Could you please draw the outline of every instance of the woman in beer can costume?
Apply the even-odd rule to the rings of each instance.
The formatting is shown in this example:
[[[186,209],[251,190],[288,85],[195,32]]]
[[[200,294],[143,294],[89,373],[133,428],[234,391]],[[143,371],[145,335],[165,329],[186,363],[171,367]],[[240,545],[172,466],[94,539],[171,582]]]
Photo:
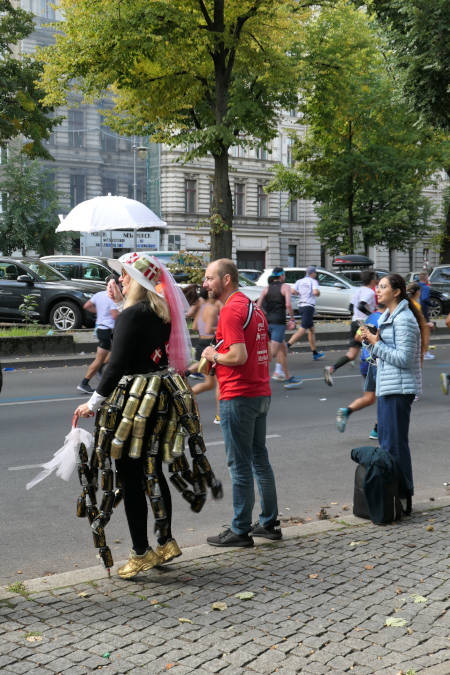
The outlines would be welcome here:
[[[162,470],[163,463],[168,465],[170,481],[188,502],[193,512],[199,512],[206,501],[206,485],[210,488],[214,498],[222,498],[222,486],[216,478],[206,457],[197,405],[184,375],[190,352],[190,342],[185,320],[182,296],[171,275],[160,261],[144,253],[128,253],[108,263],[119,274],[125,299],[124,308],[116,322],[110,361],[96,390],[87,403],[79,406],[74,413],[78,416],[88,417],[96,413],[94,448],[90,459],[83,445],[79,452],[78,470],[82,491],[77,503],[77,516],[88,518],[93,533],[94,543],[106,568],[113,566],[112,554],[106,543],[104,529],[110,518],[113,508],[123,499],[133,547],[128,562],[118,570],[119,577],[129,578],[182,554],[171,532],[172,506],[169,487]],[[153,513],[158,546],[154,552],[149,546],[147,535],[147,496]],[[186,436],[192,463],[191,467],[184,453]],[[97,487],[103,490],[102,499],[97,499]]]

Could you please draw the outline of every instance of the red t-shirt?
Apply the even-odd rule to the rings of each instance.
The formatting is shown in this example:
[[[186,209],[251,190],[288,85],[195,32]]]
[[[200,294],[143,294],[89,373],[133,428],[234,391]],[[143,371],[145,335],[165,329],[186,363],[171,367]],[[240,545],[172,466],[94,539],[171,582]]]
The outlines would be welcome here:
[[[267,322],[264,315],[260,309],[254,306],[252,316],[248,326],[244,330],[244,324],[248,316],[249,299],[241,292],[237,292],[231,295],[220,312],[216,335],[217,342],[224,340],[216,350],[220,353],[227,353],[232,344],[245,343],[247,351],[248,358],[245,364],[237,366],[216,365],[216,374],[218,379],[220,392],[220,399],[229,399],[242,396],[251,398],[271,395],[269,373],[268,332]]]

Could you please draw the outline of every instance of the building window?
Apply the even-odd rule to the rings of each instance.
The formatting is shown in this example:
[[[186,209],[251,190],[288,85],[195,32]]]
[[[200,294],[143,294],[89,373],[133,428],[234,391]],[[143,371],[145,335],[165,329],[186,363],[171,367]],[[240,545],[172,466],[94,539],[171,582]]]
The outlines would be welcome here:
[[[210,180],[209,185],[209,194],[210,210],[210,214],[212,214],[214,199],[214,181]]]
[[[116,195],[117,191],[117,182],[115,178],[107,177],[102,177],[102,194],[105,195],[111,194],[112,195]]]
[[[263,146],[258,146],[256,149],[256,155],[257,159],[263,160],[267,160],[268,156],[268,152],[267,147]]]
[[[117,136],[110,128],[103,124],[102,123],[100,135],[101,147],[104,152],[117,152]]]
[[[197,182],[195,179],[185,179],[185,213],[196,213],[196,204]]]
[[[245,183],[235,183],[234,188],[234,215],[239,216],[243,216],[245,212]]]
[[[69,129],[68,134],[68,138],[69,146],[76,148],[80,148],[84,147],[84,112],[79,110],[69,110],[68,119],[68,125]]]
[[[293,245],[289,244],[288,247],[288,267],[295,267],[297,264],[297,245]]]
[[[291,200],[289,204],[289,220],[295,222],[298,220],[298,201],[296,200]]]
[[[288,138],[287,145],[287,158],[286,162],[288,167],[291,167],[293,162],[293,157],[292,153],[293,145],[293,140],[292,138]]]
[[[43,17],[54,20],[56,16],[55,10],[52,6],[53,0],[30,0],[26,3],[22,3],[22,6],[25,5],[24,9],[28,9],[38,16]]]
[[[70,199],[72,208],[78,204],[86,199],[86,175],[75,174],[70,176]]]
[[[268,195],[264,191],[264,185],[258,185],[257,201],[258,209],[258,217],[268,217]]]
[[[175,234],[169,234],[168,237],[168,249],[172,251],[177,250],[175,251],[179,251],[181,247],[181,235]]]

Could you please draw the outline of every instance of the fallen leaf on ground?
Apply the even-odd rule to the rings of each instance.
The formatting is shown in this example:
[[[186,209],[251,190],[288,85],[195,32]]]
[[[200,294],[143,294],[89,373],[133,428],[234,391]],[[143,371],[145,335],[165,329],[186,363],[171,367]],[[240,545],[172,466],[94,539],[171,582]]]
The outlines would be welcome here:
[[[194,622],[188,618],[181,617],[178,619],[180,623],[188,623],[192,624]]]
[[[401,594],[403,592],[401,588],[396,588],[395,591],[397,595]]]
[[[21,570],[17,570],[17,572],[15,573],[19,574],[23,574],[23,571]]]
[[[87,597],[88,595],[88,593],[86,592],[82,592],[78,593],[78,596],[81,597]]]
[[[337,502],[331,502],[331,505],[336,505],[339,503]]]
[[[360,540],[362,541],[353,541],[348,544],[352,547],[362,545],[369,543],[365,540]]]
[[[35,635],[31,635],[27,637],[26,640],[32,643],[41,641],[42,640],[42,636]]]
[[[413,594],[409,597],[413,598],[415,603],[423,603],[427,602],[427,598],[418,594]]]
[[[309,578],[314,579],[318,578],[319,575],[316,573],[312,574],[309,574],[309,576],[308,574]]]
[[[215,602],[212,604],[212,608],[213,610],[222,611],[226,609],[227,609],[227,605],[225,602],[217,601],[219,602]]]
[[[386,617],[385,625],[387,626],[400,627],[405,626],[407,622],[406,619],[404,619],[400,617],[388,617],[387,619]]]
[[[371,570],[375,567],[373,565],[367,564],[369,565],[365,565],[364,568],[367,570]]]
[[[254,597],[255,594],[252,592],[243,592],[236,594],[235,597],[242,600],[248,600]]]
[[[156,605],[160,603],[159,602],[157,599],[151,599],[150,602],[152,605]]]
[[[277,645],[273,645],[269,648],[272,649],[277,649]]]
[[[426,527],[426,530],[430,532],[433,531],[434,531],[434,527],[431,525],[430,525]]]
[[[351,508],[347,505],[343,505],[342,508],[343,511],[347,511]]]
[[[177,664],[173,663],[169,663],[167,664],[166,665],[166,670],[170,670],[172,668]]]

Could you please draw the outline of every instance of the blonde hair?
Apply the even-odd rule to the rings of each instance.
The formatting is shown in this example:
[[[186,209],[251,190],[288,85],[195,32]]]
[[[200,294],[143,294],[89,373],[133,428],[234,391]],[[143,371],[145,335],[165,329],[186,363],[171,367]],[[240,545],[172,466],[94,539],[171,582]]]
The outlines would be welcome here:
[[[170,310],[165,298],[160,297],[154,292],[145,288],[137,281],[130,276],[130,282],[124,304],[124,308],[130,307],[140,302],[147,302],[156,315],[165,323],[169,323],[171,320]]]

